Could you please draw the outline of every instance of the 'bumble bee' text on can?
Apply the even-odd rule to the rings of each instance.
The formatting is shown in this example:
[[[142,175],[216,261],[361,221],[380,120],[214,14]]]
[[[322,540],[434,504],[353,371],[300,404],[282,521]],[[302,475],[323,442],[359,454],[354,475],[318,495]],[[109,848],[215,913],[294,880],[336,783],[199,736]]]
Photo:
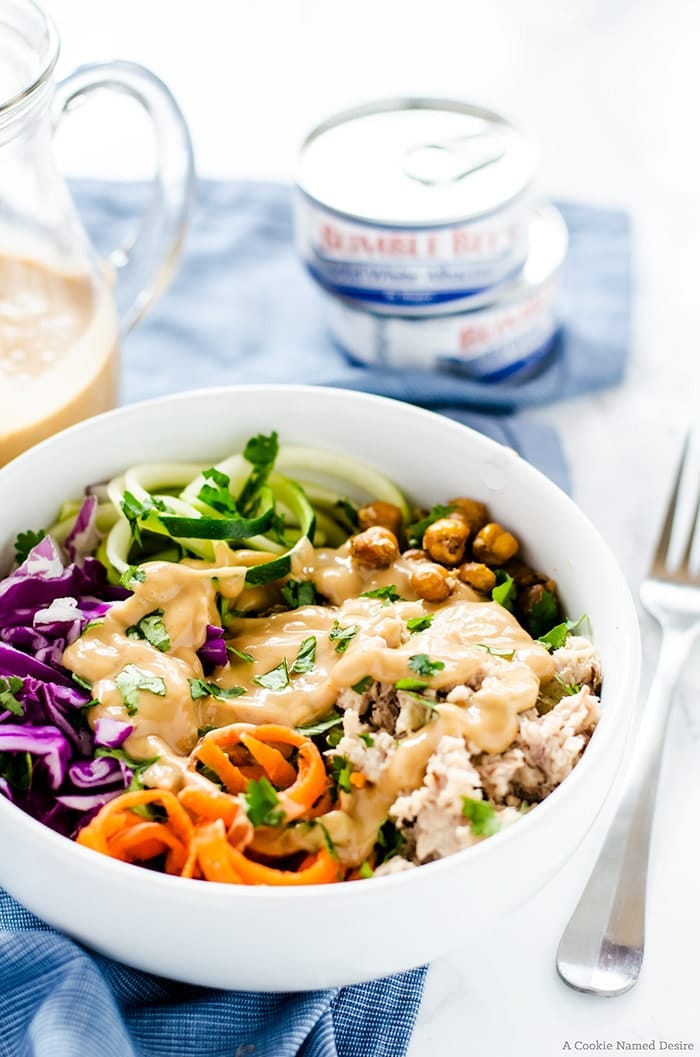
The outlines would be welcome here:
[[[516,276],[527,258],[531,202],[529,192],[535,169],[535,149],[516,129],[498,114],[455,101],[432,99],[403,99],[372,104],[340,114],[316,128],[303,144],[296,202],[296,226],[299,251],[312,276],[330,292],[369,304],[403,306],[435,306],[477,295]]]
[[[543,206],[533,214],[530,227],[531,250],[524,268],[518,279],[498,290],[491,301],[469,311],[418,318],[375,314],[367,311],[365,306],[332,296],[324,296],[329,327],[336,342],[355,360],[374,365],[428,369],[446,367],[483,381],[498,381],[536,365],[550,349],[557,330],[556,297],[559,272],[566,253],[567,233],[563,220],[555,207]]]

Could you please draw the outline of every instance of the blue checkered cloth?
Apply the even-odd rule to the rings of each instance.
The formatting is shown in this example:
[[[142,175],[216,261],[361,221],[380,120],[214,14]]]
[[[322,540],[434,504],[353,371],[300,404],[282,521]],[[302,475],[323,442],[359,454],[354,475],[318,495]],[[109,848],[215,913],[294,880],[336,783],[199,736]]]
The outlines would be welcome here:
[[[201,182],[182,264],[172,287],[128,339],[124,351],[123,400],[130,401],[190,388],[229,383],[294,381],[333,384],[377,392],[438,409],[510,445],[564,487],[568,485],[566,466],[555,431],[513,411],[525,406],[568,397],[621,382],[628,343],[629,315],[629,230],[624,213],[563,204],[562,208],[572,240],[563,283],[564,331],[548,367],[537,376],[520,384],[485,385],[427,372],[394,372],[348,365],[325,332],[317,293],[293,252],[289,187],[271,184]],[[365,985],[308,993],[271,994],[212,991],[159,979],[97,955],[49,928],[0,890],[0,1057],[363,1057],[404,1057],[420,1004],[425,970],[419,969]],[[128,236],[144,203],[143,187],[80,183],[75,190],[85,223],[98,248],[105,253]]]

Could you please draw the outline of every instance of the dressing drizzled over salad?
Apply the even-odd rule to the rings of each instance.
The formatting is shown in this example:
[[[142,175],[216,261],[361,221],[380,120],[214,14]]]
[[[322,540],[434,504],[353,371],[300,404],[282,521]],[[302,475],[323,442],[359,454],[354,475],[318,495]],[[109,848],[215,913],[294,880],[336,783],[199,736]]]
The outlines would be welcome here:
[[[307,884],[359,879],[412,868],[489,837],[546,796],[576,764],[597,722],[600,669],[593,647],[562,614],[553,582],[521,562],[518,542],[477,500],[459,496],[428,511],[414,511],[402,493],[376,470],[333,452],[281,446],[275,433],[253,437],[241,452],[212,467],[178,464],[140,465],[65,507],[47,534],[26,532],[17,539],[17,566],[0,585],[0,791],[46,824],[104,854],[184,877],[252,884]]]

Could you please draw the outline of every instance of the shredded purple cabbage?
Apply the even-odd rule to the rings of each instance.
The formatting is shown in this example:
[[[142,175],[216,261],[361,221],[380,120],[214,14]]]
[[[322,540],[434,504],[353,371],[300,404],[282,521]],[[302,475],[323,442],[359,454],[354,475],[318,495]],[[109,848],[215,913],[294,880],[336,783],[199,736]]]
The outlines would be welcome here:
[[[95,755],[97,748],[119,749],[134,727],[107,717],[97,720],[94,734],[83,711],[90,702],[89,692],[76,684],[62,664],[63,653],[91,621],[104,617],[113,601],[129,596],[129,591],[108,584],[104,566],[88,553],[98,544],[95,524],[96,498],[89,496],[83,503],[74,528],[66,541],[67,563],[55,542],[46,536],[30,552],[25,561],[0,583],[0,690],[11,691],[16,703],[0,713],[0,793],[36,818],[60,832],[72,836],[108,801],[128,787],[134,772],[123,759]]]
[[[208,624],[206,628],[206,638],[204,643],[197,653],[203,667],[205,674],[209,675],[217,667],[227,665],[228,657],[223,628]]]

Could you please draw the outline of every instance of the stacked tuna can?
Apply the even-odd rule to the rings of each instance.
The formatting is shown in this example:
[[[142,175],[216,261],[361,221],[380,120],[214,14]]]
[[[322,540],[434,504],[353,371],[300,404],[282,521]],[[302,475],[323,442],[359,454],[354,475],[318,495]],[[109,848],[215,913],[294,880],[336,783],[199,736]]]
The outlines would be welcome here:
[[[558,280],[567,247],[567,230],[557,209],[534,197],[535,151],[523,135],[498,114],[451,100],[407,99],[371,104],[333,117],[315,129],[303,144],[295,207],[297,246],[307,269],[322,288],[331,335],[346,353],[357,362],[394,367],[447,368],[486,382],[528,373],[550,352],[558,327],[556,304]]]

